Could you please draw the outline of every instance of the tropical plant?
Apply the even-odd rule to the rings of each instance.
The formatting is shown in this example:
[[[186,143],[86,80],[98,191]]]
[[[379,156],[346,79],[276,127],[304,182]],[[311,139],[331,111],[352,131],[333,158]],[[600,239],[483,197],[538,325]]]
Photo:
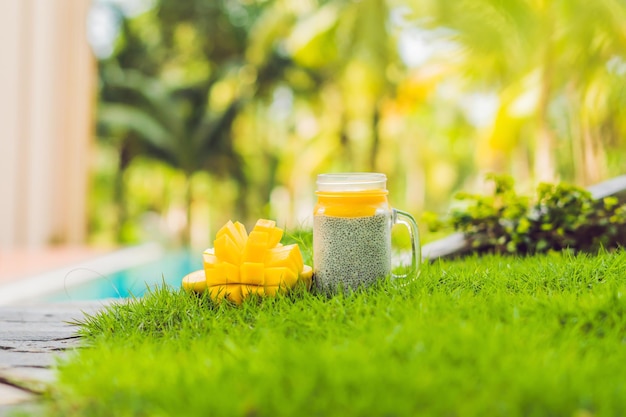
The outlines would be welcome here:
[[[224,4],[215,5],[200,1],[182,3],[169,0],[161,0],[154,9],[138,17],[122,18],[118,52],[99,64],[102,84],[98,117],[101,138],[114,137],[120,154],[116,194],[121,216],[120,223],[125,221],[125,200],[123,174],[136,156],[159,160],[181,171],[185,178],[185,201],[187,220],[182,240],[189,244],[193,195],[192,178],[195,173],[206,172],[218,177],[235,179],[241,194],[245,195],[248,181],[243,160],[235,149],[232,130],[233,124],[245,105],[256,93],[281,74],[288,61],[272,54],[257,66],[247,64],[245,57],[248,32],[256,7],[232,8]],[[245,219],[247,209],[246,198],[239,199],[238,216]]]
[[[605,149],[615,143],[613,127],[620,123],[618,116],[622,113],[624,96],[623,80],[615,79],[607,65],[611,60],[623,61],[626,54],[626,8],[620,0],[574,1],[477,0],[461,2],[435,2],[421,0],[412,2],[416,14],[430,17],[419,24],[431,29],[441,27],[449,29],[446,35],[460,46],[463,58],[458,61],[458,70],[469,76],[471,85],[498,92],[500,107],[484,146],[479,146],[483,169],[504,171],[512,165],[524,166],[519,171],[531,171],[536,179],[552,181],[563,174],[564,162],[569,156],[575,177],[581,184],[597,181],[605,177]],[[606,101],[611,96],[620,98]]]
[[[493,184],[493,194],[487,195],[460,193],[455,198],[465,205],[452,211],[450,222],[455,229],[464,233],[471,251],[523,254],[530,254],[567,249],[585,251],[596,251],[602,247],[607,249],[626,246],[626,202],[621,202],[615,197],[607,197],[596,201],[588,190],[565,183],[552,184],[541,183],[534,198],[518,195],[514,189],[513,179],[508,176],[488,175]]]
[[[113,56],[100,62],[100,137],[111,142],[120,152],[117,201],[122,208],[133,193],[123,195],[123,174],[139,154],[166,163],[190,178],[203,171],[232,185],[228,201],[220,203],[220,212],[236,211],[243,221],[266,216],[297,224],[310,203],[314,175],[322,171],[377,170],[387,173],[395,204],[412,211],[427,209],[443,210],[454,191],[472,186],[483,172],[512,172],[522,186],[529,187],[541,180],[567,179],[582,186],[623,170],[622,158],[626,157],[626,92],[623,81],[626,70],[626,7],[618,0],[581,1],[472,0],[459,2],[372,0],[316,0],[304,2],[260,1],[155,0],[152,8],[137,16],[120,15],[120,28]],[[488,110],[477,104],[477,97],[489,101]],[[211,215],[216,223],[228,220]],[[207,201],[199,192],[195,198]]]
[[[125,71],[123,79],[108,78],[109,88],[123,91],[129,99],[124,103],[103,103],[99,110],[99,122],[109,129],[121,132],[123,139],[121,146],[122,169],[126,168],[135,157],[140,156],[157,159],[181,171],[185,178],[185,197],[188,221],[184,230],[183,241],[189,244],[191,220],[191,205],[193,197],[192,176],[197,172],[206,171],[218,176],[229,176],[237,179],[241,186],[245,188],[245,179],[240,158],[232,146],[231,129],[234,119],[242,104],[243,98],[235,99],[223,112],[212,112],[208,105],[208,94],[216,81],[210,80],[205,84],[176,88],[168,88],[157,80],[137,72]]]

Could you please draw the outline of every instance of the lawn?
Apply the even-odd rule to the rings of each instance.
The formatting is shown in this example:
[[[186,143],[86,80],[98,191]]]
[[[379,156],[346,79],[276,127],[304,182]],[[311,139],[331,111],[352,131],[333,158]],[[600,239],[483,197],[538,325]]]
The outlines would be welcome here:
[[[78,416],[463,416],[626,416],[626,251],[589,255],[558,253],[524,258],[493,256],[436,262],[423,266],[420,278],[403,286],[387,280],[365,291],[328,298],[301,292],[277,299],[251,300],[238,307],[224,303],[216,307],[208,299],[165,288],[155,290],[142,299],[114,306],[94,317],[87,318],[80,328],[88,347],[79,350],[59,367],[59,382],[49,389],[49,415]]]

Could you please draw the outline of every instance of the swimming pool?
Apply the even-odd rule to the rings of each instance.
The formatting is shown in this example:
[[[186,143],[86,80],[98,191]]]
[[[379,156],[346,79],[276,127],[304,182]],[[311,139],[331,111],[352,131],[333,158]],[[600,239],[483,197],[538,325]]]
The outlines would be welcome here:
[[[198,250],[192,251],[167,249],[159,244],[150,242],[134,246],[120,248],[82,262],[20,278],[8,283],[0,285],[0,305],[33,304],[45,302],[58,302],[95,300],[143,295],[147,288],[165,284],[174,288],[180,288],[182,277],[188,273],[202,268],[202,255]]]
[[[131,296],[142,296],[147,289],[165,284],[174,288],[180,288],[182,277],[188,273],[202,268],[202,258],[196,252],[192,253],[188,251],[179,250],[171,252],[167,252],[157,260],[111,273],[101,274],[96,271],[91,271],[93,279],[77,285],[72,285],[72,277],[70,273],[66,279],[66,284],[63,289],[41,297],[41,301],[51,302],[95,300],[111,298],[123,298]]]

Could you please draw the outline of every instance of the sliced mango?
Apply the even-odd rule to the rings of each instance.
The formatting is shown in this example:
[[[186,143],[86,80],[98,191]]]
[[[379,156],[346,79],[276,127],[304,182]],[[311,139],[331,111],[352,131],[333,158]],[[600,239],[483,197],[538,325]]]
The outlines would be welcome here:
[[[191,292],[201,293],[207,290],[207,282],[204,270],[197,270],[183,277],[182,282],[182,286],[186,291]]]
[[[239,233],[243,240],[245,245],[245,240],[246,242],[248,238],[248,234],[245,227],[242,223],[238,222],[235,222],[234,224],[235,228],[239,231]]]
[[[212,249],[208,249],[203,252],[203,266],[205,271],[209,269],[214,268],[219,262],[219,258],[214,254],[214,250],[211,248]]]
[[[263,262],[266,253],[269,247],[268,243],[269,239],[269,235],[268,232],[253,230],[249,235],[242,256],[242,260],[245,262]]]
[[[248,297],[252,294],[255,294],[259,296],[263,296],[266,294],[265,291],[265,287],[261,286],[254,285],[250,285],[242,284],[241,287],[242,292],[242,296],[244,299]]]
[[[264,231],[269,231],[276,228],[276,224],[275,221],[266,219],[258,219],[256,223],[253,229],[253,230]]]
[[[231,284],[229,285],[209,286],[208,289],[210,295],[214,300],[218,301],[223,299],[227,299],[237,304],[241,304],[243,297],[242,293],[241,284]]]
[[[242,283],[250,284],[258,286],[264,286],[264,276],[265,266],[263,263],[247,262],[243,262],[240,268],[240,278]]]
[[[205,271],[206,276],[206,280],[209,287],[219,285],[233,284],[240,283],[240,270],[239,266],[229,263],[230,262],[220,261],[215,267]]]
[[[297,244],[290,245],[277,247],[268,250],[265,259],[265,265],[269,267],[282,266],[289,266],[295,271],[302,271],[303,265],[303,259],[299,248]]]
[[[301,252],[297,244],[283,246],[280,242],[284,231],[276,227],[276,223],[271,220],[260,219],[249,234],[242,223],[229,221],[217,232],[214,247],[203,251],[203,270],[193,272],[183,279],[183,286],[186,290],[200,292],[208,290],[210,296],[216,301],[227,299],[238,304],[253,294],[260,296],[274,296],[278,293],[285,293],[293,288],[301,281],[310,290],[312,278],[312,268],[304,265]]]
[[[244,237],[241,233],[240,228],[238,227],[229,220],[216,234],[216,239],[219,239],[221,236],[226,235],[230,237],[230,238],[240,251],[244,247],[245,243]]]
[[[279,244],[282,238],[283,234],[283,229],[277,228],[275,222],[271,220],[259,219],[253,228],[253,232],[256,231],[264,232],[268,233],[268,247],[272,248]]]
[[[283,230],[278,228],[276,228],[269,232],[268,247],[271,248],[275,247],[280,244],[280,240],[282,239],[283,234]]]
[[[288,267],[272,267],[265,269],[265,281],[266,285],[271,286],[279,286],[283,285],[289,288],[293,287],[297,281],[298,277],[298,273],[292,269]]]

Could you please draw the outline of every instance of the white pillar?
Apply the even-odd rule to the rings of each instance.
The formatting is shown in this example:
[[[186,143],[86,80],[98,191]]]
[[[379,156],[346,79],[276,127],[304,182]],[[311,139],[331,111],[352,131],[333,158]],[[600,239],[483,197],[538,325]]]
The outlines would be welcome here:
[[[25,2],[20,1],[2,0],[0,4],[0,55],[1,62],[0,69],[0,248],[8,246],[15,241],[17,234],[19,187],[18,181],[19,173],[22,162],[18,137],[22,137],[19,109],[23,106],[20,90],[23,76],[22,65],[22,51],[19,43],[14,40],[23,38],[21,21]]]
[[[18,246],[38,247],[53,243],[80,243],[84,241],[86,229],[86,201],[89,155],[89,145],[91,141],[94,97],[95,63],[86,41],[86,17],[90,0],[0,0],[0,109],[0,230],[0,249]]]

